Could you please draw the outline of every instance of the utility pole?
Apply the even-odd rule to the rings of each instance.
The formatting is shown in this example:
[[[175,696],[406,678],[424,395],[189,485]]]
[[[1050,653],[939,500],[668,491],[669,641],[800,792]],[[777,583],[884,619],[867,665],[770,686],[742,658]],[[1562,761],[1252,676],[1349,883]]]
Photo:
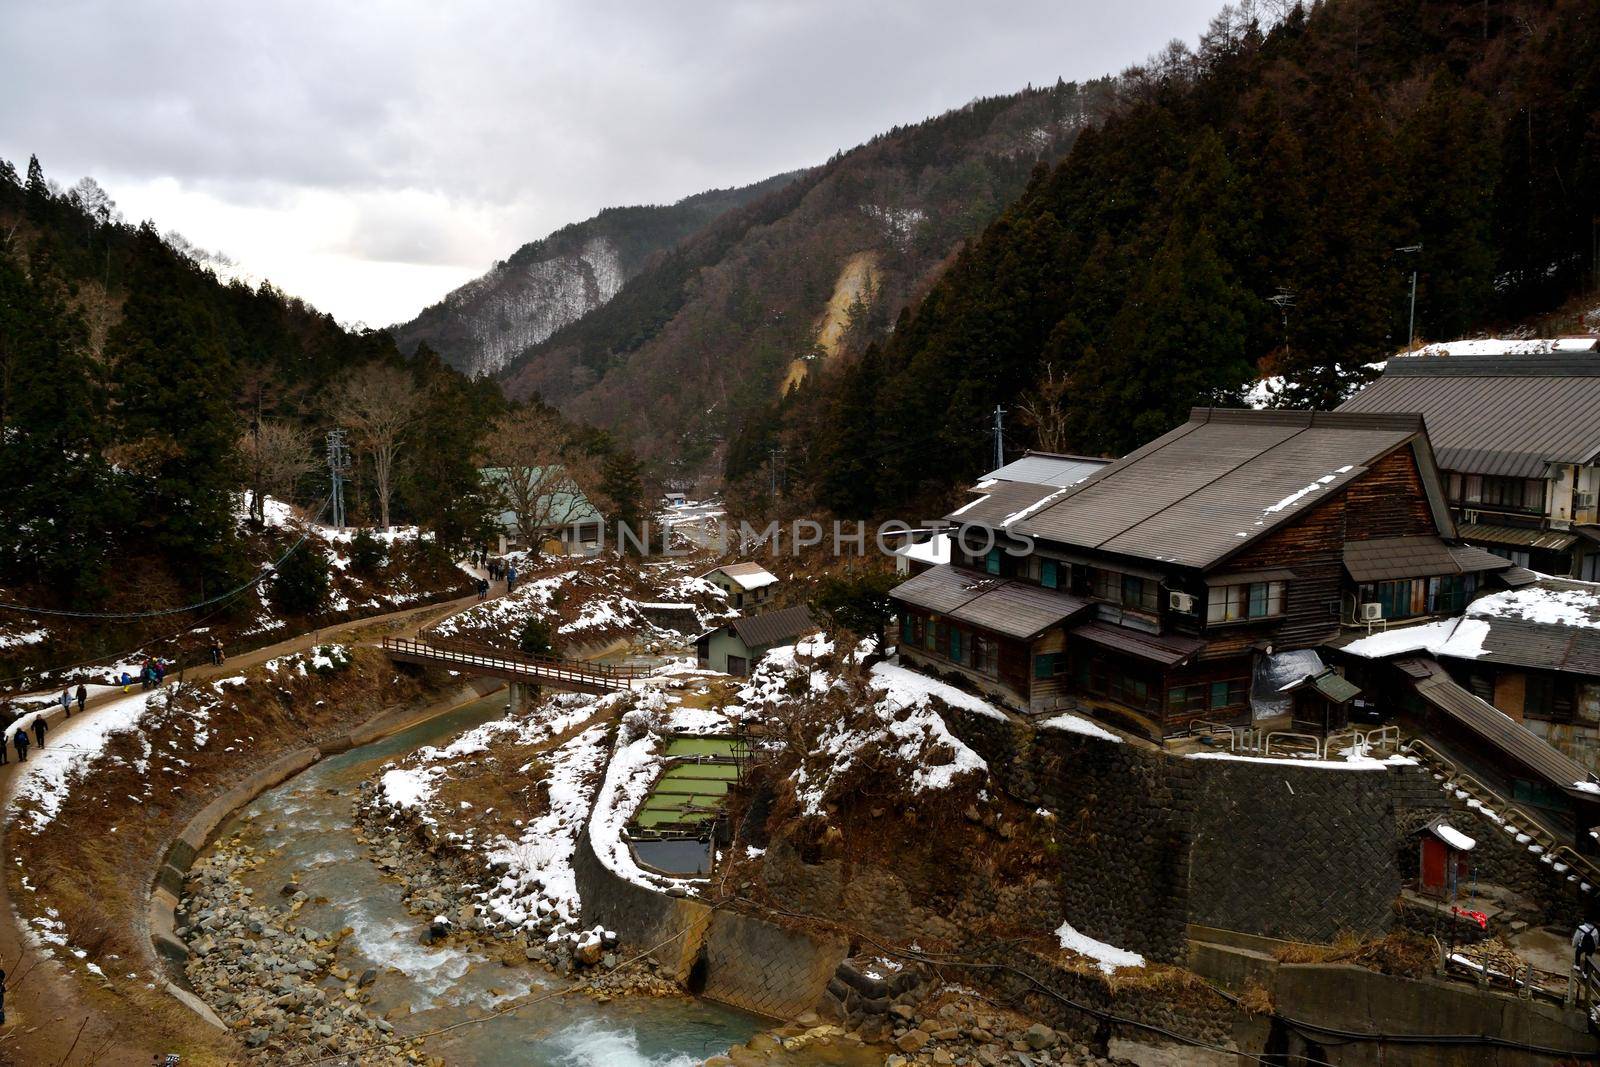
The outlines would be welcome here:
[[[345,524],[345,512],[343,488],[347,476],[351,469],[350,451],[345,439],[345,430],[335,429],[327,433],[327,460],[330,472],[331,486],[330,500],[332,511],[330,522],[334,528],[343,528]]]
[[[1411,274],[1410,295],[1410,310],[1408,328],[1408,342],[1406,352],[1411,352],[1414,345],[1415,329],[1415,311],[1418,271],[1414,260]],[[1395,251],[1407,254],[1419,254],[1423,247],[1422,242],[1417,244],[1399,247]]]
[[[260,449],[261,410],[264,385],[259,379],[256,383],[255,408],[250,424],[253,450],[252,502],[251,513],[258,527],[264,527],[264,504],[262,498],[262,459]]]
[[[776,500],[779,488],[779,466],[784,450],[776,446],[769,448],[769,495]]]
[[[994,469],[1004,466],[1004,437],[1003,418],[1006,413],[1005,409],[997,404],[993,412],[993,433]]]
[[[1287,288],[1279,287],[1273,296],[1267,297],[1267,301],[1274,304],[1280,311],[1282,320],[1283,338],[1283,346],[1286,351],[1289,346],[1288,321],[1289,309],[1295,306],[1295,293]]]

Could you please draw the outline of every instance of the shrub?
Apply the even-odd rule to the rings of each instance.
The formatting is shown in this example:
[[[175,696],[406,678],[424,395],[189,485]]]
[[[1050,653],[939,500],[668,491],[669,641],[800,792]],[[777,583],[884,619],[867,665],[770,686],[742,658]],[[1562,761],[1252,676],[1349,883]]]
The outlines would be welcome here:
[[[310,615],[322,609],[327,600],[330,587],[329,563],[325,554],[314,545],[307,543],[290,554],[278,567],[272,581],[270,597],[272,609],[280,615]]]
[[[350,554],[351,566],[357,573],[371,576],[386,564],[388,553],[387,545],[364,529],[358,532],[351,541]]]
[[[530,655],[548,655],[554,652],[554,632],[550,624],[541,617],[532,616],[524,624],[519,635],[518,646],[521,651]]]

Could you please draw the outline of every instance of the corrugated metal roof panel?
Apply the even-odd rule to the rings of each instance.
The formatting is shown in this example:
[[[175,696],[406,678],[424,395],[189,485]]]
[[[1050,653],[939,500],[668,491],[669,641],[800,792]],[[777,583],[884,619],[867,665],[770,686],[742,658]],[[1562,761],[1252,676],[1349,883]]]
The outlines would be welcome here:
[[[890,593],[891,598],[939,614],[947,614],[969,601],[1000,584],[1004,579],[982,576],[959,570],[946,564],[933,567],[892,589]]]
[[[1600,359],[1589,356],[1567,356],[1402,358],[1390,360],[1382,377],[1338,408],[1341,413],[1420,412],[1426,419],[1429,435],[1443,469],[1497,476],[1543,478],[1547,462],[1587,463],[1600,453]]]
[[[1019,482],[1060,487],[1078,483],[1112,461],[1108,459],[1029,452],[1020,458],[984,475],[982,480],[993,480]]]
[[[1003,527],[1007,520],[1062,490],[1058,487],[1031,483],[1000,481],[985,490],[976,490],[984,495],[951,513],[947,517],[951,522],[974,523],[993,528]]]
[[[1568,548],[1578,539],[1574,534],[1558,531],[1512,527],[1481,523],[1463,523],[1458,526],[1458,534],[1463,540],[1558,551]]]
[[[818,629],[805,606],[797,606],[734,620],[730,624],[742,642],[749,648],[765,647],[793,640]]]
[[[1189,422],[1108,467],[1016,524],[1012,529],[1039,539],[1205,569],[1324,498],[1363,472],[1371,461],[1408,442],[1420,429],[1421,419],[1410,415],[1355,416],[1293,411],[1243,411],[1196,409]]]
[[[1540,775],[1557,788],[1570,792],[1575,783],[1589,780],[1589,772],[1570,758],[1536,736],[1495,707],[1454,682],[1442,666],[1430,659],[1418,658],[1406,661],[1406,673],[1412,677],[1415,690],[1423,699],[1526,768]]]
[[[1452,546],[1432,536],[1414,536],[1346,542],[1344,549],[1344,565],[1356,582],[1368,582],[1449,575],[1510,569],[1511,561],[1468,546]]]
[[[1205,647],[1205,641],[1176,635],[1151,635],[1100,622],[1090,622],[1073,628],[1069,631],[1072,637],[1158,663],[1168,668],[1183,663]]]

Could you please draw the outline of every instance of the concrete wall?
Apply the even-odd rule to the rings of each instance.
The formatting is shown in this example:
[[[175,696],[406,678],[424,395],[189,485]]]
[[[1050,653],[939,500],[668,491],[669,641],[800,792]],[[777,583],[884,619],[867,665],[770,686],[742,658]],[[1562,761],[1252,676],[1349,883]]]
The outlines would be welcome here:
[[[849,954],[846,940],[784,927],[757,917],[711,907],[700,901],[656,892],[619,877],[599,862],[586,832],[579,837],[573,863],[585,926],[601,925],[617,933],[630,952],[647,951],[677,979],[699,986],[703,996],[755,1013],[785,1020],[817,1006],[840,961]]]

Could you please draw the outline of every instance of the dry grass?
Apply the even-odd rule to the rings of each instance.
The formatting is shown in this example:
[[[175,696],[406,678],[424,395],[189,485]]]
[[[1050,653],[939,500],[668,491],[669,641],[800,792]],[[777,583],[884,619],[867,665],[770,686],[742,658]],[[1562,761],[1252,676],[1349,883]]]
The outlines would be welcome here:
[[[94,1002],[126,1025],[128,1042],[180,1052],[186,1063],[224,1062],[227,1052],[217,1033],[164,994],[144,988],[157,963],[145,932],[146,893],[160,858],[176,833],[207,801],[261,765],[298,746],[342,730],[428,691],[424,682],[396,673],[380,652],[357,649],[348,668],[328,674],[250,670],[247,685],[227,687],[210,715],[208,743],[197,749],[191,712],[219,695],[208,686],[170,687],[167,705],[147,712],[144,732],[116,735],[68,795],[57,817],[35,833],[20,819],[10,823],[5,850],[22,863],[10,867],[11,892],[25,920],[55,908],[70,943],[105,970],[111,988],[81,983]],[[21,888],[22,872],[36,891]],[[147,761],[147,771],[137,770],[134,761]]]
[[[1262,983],[1254,979],[1250,979],[1244,985],[1238,996],[1238,1006],[1252,1016],[1269,1016],[1274,1013],[1275,1007],[1270,993]]]
[[[1317,945],[1294,943],[1286,944],[1274,952],[1275,958],[1284,963],[1351,963],[1385,974],[1408,977],[1422,977],[1431,974],[1437,958],[1435,947],[1427,938],[1408,930],[1395,930],[1380,938],[1364,939],[1348,931],[1342,931],[1331,944]]]

